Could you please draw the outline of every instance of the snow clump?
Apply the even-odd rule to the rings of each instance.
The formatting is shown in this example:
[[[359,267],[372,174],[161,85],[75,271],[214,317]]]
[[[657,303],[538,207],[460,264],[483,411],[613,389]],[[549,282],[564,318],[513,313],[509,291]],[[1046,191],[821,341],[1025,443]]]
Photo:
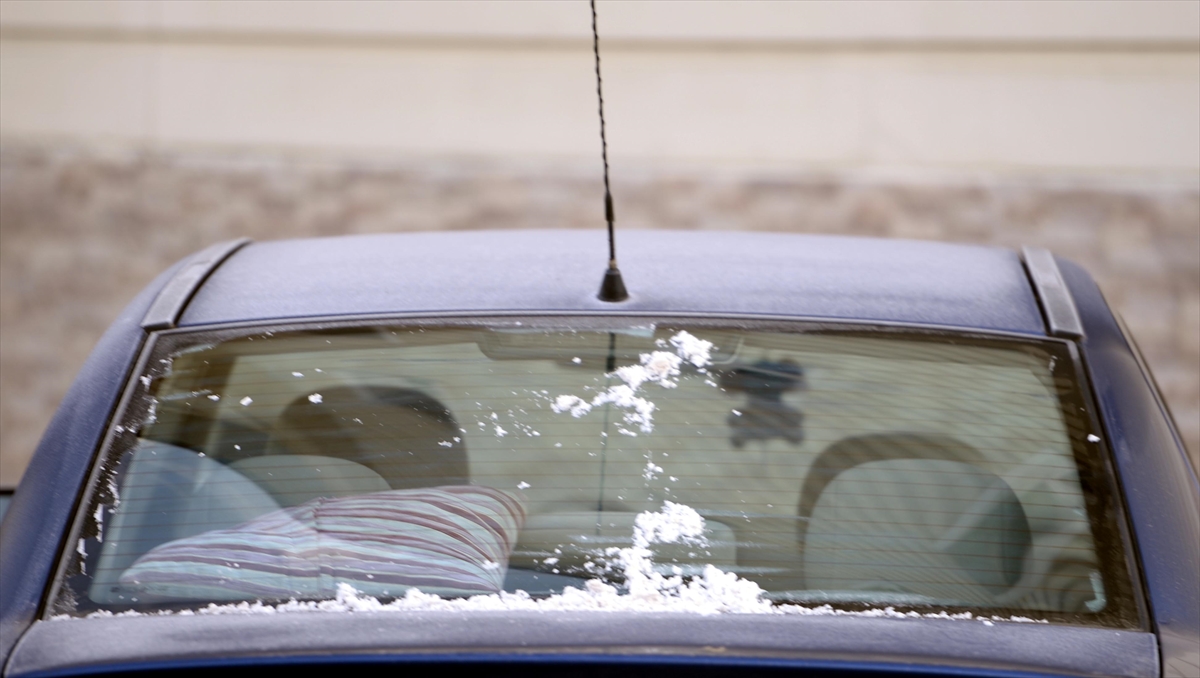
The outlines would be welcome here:
[[[640,354],[640,364],[620,367],[611,374],[624,382],[611,386],[588,401],[574,395],[558,395],[550,407],[556,413],[570,412],[576,418],[586,415],[595,407],[610,404],[625,410],[624,420],[627,425],[639,427],[643,433],[653,432],[653,413],[656,407],[654,403],[639,395],[645,383],[654,383],[664,388],[677,388],[682,365],[685,361],[703,372],[705,367],[711,363],[712,342],[700,339],[685,331],[680,331],[667,341],[659,340],[658,345],[663,348],[674,347],[674,352],[664,350]]]

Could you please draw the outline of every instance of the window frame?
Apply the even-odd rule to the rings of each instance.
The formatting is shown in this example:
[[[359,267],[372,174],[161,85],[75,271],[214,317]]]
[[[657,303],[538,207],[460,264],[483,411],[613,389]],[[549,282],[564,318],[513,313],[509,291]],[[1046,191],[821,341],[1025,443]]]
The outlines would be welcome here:
[[[414,329],[489,329],[611,331],[638,325],[680,324],[694,332],[705,328],[871,338],[886,337],[1049,353],[1070,368],[1069,393],[1057,392],[1064,419],[1070,411],[1082,412],[1079,426],[1066,425],[1108,597],[1119,602],[1088,618],[1068,613],[1037,612],[1051,623],[1150,631],[1147,598],[1128,513],[1111,448],[1088,375],[1082,349],[1076,340],[1016,333],[942,326],[749,314],[670,312],[518,312],[504,313],[418,313],[261,320],[205,326],[188,326],[149,332],[100,443],[92,456],[86,482],[78,495],[72,521],[46,589],[40,618],[79,613],[68,578],[80,576],[81,560],[74,545],[96,536],[96,510],[109,502],[118,476],[111,463],[130,449],[152,405],[152,386],[164,375],[171,356],[192,348],[240,338],[300,332],[336,332],[374,327]],[[879,607],[868,603],[837,603],[835,608],[854,611]],[[931,612],[930,606],[891,605],[898,611]],[[979,608],[936,606],[937,610],[954,614]],[[1027,616],[1027,611],[995,609],[994,613]],[[155,607],[159,609],[192,609],[195,603]],[[92,549],[81,563],[93,562],[99,549]],[[1104,526],[1102,516],[1111,516],[1111,524]]]

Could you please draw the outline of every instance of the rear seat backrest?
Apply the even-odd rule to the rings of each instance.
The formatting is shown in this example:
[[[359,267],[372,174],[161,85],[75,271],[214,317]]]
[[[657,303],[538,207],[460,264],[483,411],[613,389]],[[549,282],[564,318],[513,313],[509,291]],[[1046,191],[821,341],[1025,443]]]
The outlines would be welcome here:
[[[96,602],[123,602],[112,598],[112,589],[121,573],[143,554],[160,544],[215,530],[232,527],[279,508],[280,504],[255,483],[238,472],[192,450],[156,441],[143,440],[127,455],[126,468],[119,493],[120,502],[103,527],[102,549],[89,595]]]

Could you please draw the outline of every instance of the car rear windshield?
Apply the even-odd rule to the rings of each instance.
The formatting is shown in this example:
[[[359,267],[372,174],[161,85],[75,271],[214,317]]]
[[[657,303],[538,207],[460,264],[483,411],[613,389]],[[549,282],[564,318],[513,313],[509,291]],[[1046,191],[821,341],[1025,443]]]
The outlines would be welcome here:
[[[1068,343],[1051,341],[768,323],[596,318],[498,319],[472,321],[162,334],[146,357],[95,471],[92,495],[84,501],[51,613],[77,614],[279,605],[300,609],[322,600],[330,606],[586,609],[952,615],[1136,626],[1131,582],[1101,440],[1089,418]]]

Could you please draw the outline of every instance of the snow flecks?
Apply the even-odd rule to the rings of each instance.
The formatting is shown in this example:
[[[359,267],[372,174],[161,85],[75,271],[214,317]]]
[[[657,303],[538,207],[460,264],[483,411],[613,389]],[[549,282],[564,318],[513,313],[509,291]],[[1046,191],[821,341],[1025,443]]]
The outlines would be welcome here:
[[[555,400],[551,407],[555,413],[560,413],[569,411],[574,417],[579,418],[591,411],[592,405],[581,398],[573,395],[559,395]]]
[[[510,423],[521,433],[528,437],[540,437],[541,434],[530,426],[514,420]]]
[[[321,403],[323,400],[323,396],[319,393],[313,393],[308,396],[308,400],[310,403],[317,404]]]
[[[1099,436],[1097,436],[1094,434],[1089,434],[1087,437],[1088,442],[1095,443],[1099,442],[1101,440]]]
[[[642,431],[648,433],[653,431],[653,412],[656,407],[654,403],[635,395],[636,390],[627,384],[613,385],[607,390],[597,395],[590,403],[593,408],[607,403],[626,410],[623,416],[625,423],[639,427]]]
[[[503,428],[499,425],[494,426],[494,432],[497,437],[504,437],[508,432]]]
[[[215,402],[220,400],[220,396],[216,394],[211,394],[207,396],[208,399]]]
[[[644,511],[636,516],[634,525],[633,538],[634,548],[649,546],[656,543],[682,543],[706,546],[708,541],[704,536],[705,520],[692,508],[682,504],[666,501],[659,512]]]
[[[651,481],[655,479],[657,475],[663,472],[663,468],[655,464],[651,461],[648,461],[642,475],[646,481]]]
[[[85,547],[85,538],[79,538],[77,544],[76,551],[80,558],[79,565],[80,563],[80,569],[82,574],[87,574],[86,569],[86,559],[87,555]]]
[[[252,397],[247,396],[242,398],[239,402],[242,406],[249,406],[253,401]]]
[[[300,378],[304,376],[302,372],[294,371],[290,374],[294,377]]]
[[[574,364],[580,364],[582,363],[582,359],[578,357],[573,357],[571,361]]]
[[[632,390],[637,390],[646,382],[654,382],[666,388],[673,388],[677,386],[677,382],[672,379],[680,374],[679,368],[683,361],[680,356],[664,351],[656,351],[651,353],[640,355],[641,364],[622,367],[616,370],[616,376],[620,377]]]
[[[527,489],[531,487],[530,483],[523,481],[522,481],[518,483],[517,488],[522,490]]]
[[[439,440],[438,445],[442,447],[452,447],[453,445],[454,444],[450,441],[440,441]]]
[[[624,410],[624,422],[629,428],[618,428],[619,432],[626,435],[635,435],[631,428],[636,427],[643,433],[653,432],[653,415],[656,405],[639,394],[647,383],[654,383],[664,388],[677,388],[682,365],[686,362],[702,372],[711,361],[712,342],[699,339],[685,331],[680,331],[668,340],[659,340],[656,344],[661,348],[674,347],[674,352],[664,350],[640,354],[640,364],[623,366],[609,375],[620,379],[622,383],[612,385],[589,401],[574,395],[560,395],[552,402],[552,410],[557,413],[569,412],[575,417],[582,417],[596,407],[608,404]]]
[[[103,530],[104,508],[103,504],[98,504],[92,517],[96,525],[97,533],[97,539],[98,543],[103,543]]]
[[[715,347],[712,342],[700,339],[685,331],[681,331],[670,339],[670,344],[675,347],[678,355],[698,368],[703,368],[711,363],[711,350]]]
[[[112,507],[114,510],[119,507],[121,502],[120,500],[118,488],[114,480],[111,477],[107,479],[107,489],[109,494],[112,499]]]

